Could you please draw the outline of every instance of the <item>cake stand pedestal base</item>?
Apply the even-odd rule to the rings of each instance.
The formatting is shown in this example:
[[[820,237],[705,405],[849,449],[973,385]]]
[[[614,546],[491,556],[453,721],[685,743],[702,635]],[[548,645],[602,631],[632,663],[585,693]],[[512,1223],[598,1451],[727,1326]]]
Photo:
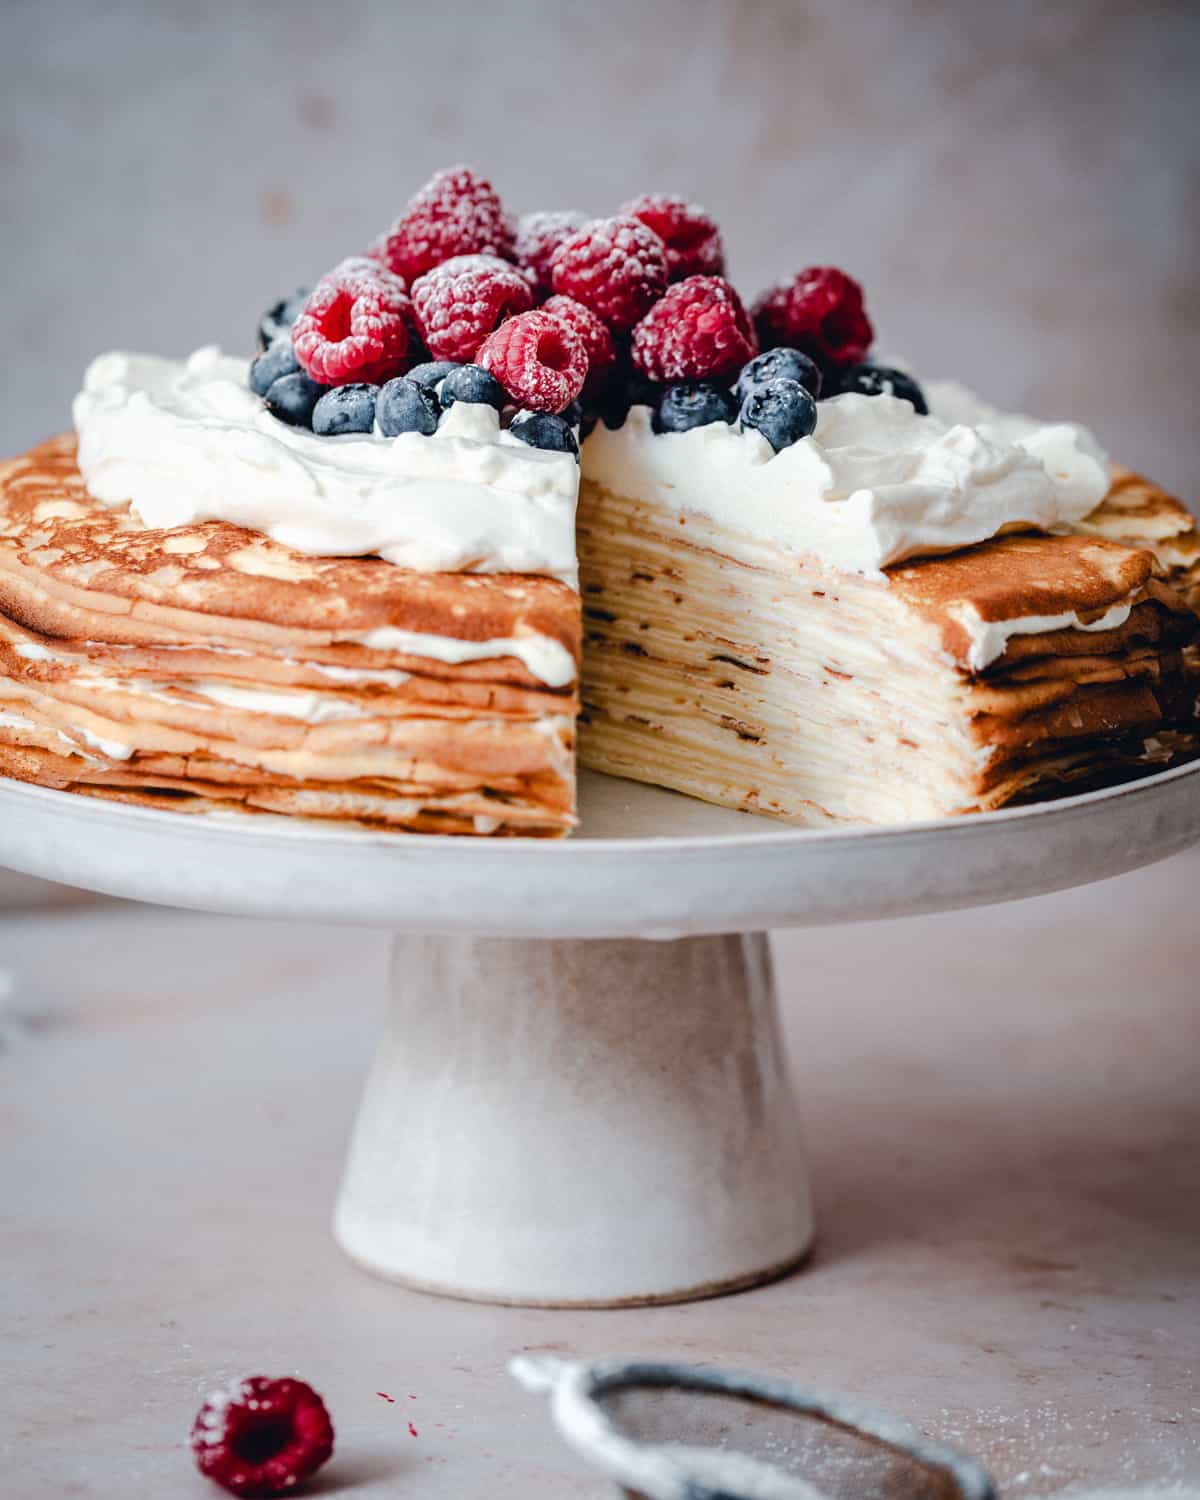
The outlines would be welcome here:
[[[795,1103],[783,1058],[767,938],[755,934],[675,940],[540,940],[401,936],[395,941],[387,1031],[367,1083],[335,1218],[336,1239],[350,1257],[373,1273],[425,1290],[471,1299],[545,1306],[620,1306],[684,1300],[746,1287],[783,1273],[801,1261],[812,1239],[812,1218]]]

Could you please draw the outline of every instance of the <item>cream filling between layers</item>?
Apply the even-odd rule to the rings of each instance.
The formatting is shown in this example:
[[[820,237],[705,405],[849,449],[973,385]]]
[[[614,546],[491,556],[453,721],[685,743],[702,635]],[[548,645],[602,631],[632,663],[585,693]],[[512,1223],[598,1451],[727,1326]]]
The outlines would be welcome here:
[[[967,664],[973,671],[981,671],[1001,657],[1014,637],[1048,633],[1070,628],[1086,632],[1096,632],[1114,629],[1124,624],[1131,614],[1134,602],[1124,602],[1112,606],[1096,619],[1084,622],[1074,610],[1053,615],[1020,617],[1011,619],[990,621],[983,620],[974,608],[968,607],[956,611],[955,616],[970,635]]]
[[[883,583],[780,557],[776,550],[702,521],[690,522],[682,545],[675,518],[608,494],[599,495],[585,482],[581,518],[581,558],[586,639],[580,760],[593,768],[675,788],[710,801],[807,823],[825,820],[902,821],[954,812],[971,805],[993,749],[976,741],[963,705],[961,679],[942,652],[936,630],[907,610]]]

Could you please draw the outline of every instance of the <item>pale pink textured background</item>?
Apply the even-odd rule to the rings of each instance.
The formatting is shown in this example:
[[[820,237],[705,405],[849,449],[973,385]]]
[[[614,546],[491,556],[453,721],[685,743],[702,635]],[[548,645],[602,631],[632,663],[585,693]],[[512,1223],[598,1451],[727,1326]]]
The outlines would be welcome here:
[[[1194,499],[1200,492],[1195,424],[1200,282],[1200,140],[1194,103],[1200,68],[1200,6],[1175,3],[864,3],[860,0],[726,0],[377,4],[72,4],[7,2],[0,9],[0,226],[5,274],[0,281],[0,344],[7,360],[0,451],[13,450],[62,425],[84,361],[114,344],[181,353],[208,339],[245,348],[259,310],[282,291],[367,242],[434,166],[468,158],[489,170],[514,209],[574,205],[601,212],[643,188],[681,189],[707,203],[724,224],[736,282],[751,296],[774,274],[812,262],[840,262],[864,280],[883,344],[932,373],[959,373],[996,400],[1091,421],[1113,451]]]

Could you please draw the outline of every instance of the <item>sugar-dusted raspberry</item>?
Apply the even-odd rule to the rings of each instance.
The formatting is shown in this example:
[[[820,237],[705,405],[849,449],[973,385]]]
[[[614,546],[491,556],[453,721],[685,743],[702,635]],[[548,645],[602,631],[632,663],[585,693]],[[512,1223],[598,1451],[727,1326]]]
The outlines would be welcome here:
[[[554,291],[583,303],[614,331],[627,331],[644,316],[666,289],[668,278],[666,249],[660,237],[637,219],[620,216],[591,221],[560,244],[551,257],[551,278]]]
[[[588,222],[588,216],[578,211],[566,210],[562,211],[540,211],[524,215],[518,220],[515,243],[515,259],[530,280],[537,300],[542,300],[551,293],[550,260],[558,245]]]
[[[507,317],[531,309],[534,300],[527,280],[516,266],[491,255],[466,255],[452,258],[425,274],[412,287],[417,327],[430,353],[438,360],[472,361],[482,341]]]
[[[542,307],[543,311],[557,318],[568,326],[583,342],[588,361],[588,370],[584,388],[591,394],[600,390],[617,361],[617,351],[612,335],[606,326],[594,313],[572,298],[557,294],[548,298]]]
[[[513,228],[491,183],[465,165],[438,171],[409,202],[403,215],[395,223],[387,235],[387,254],[391,269],[413,284],[416,279],[448,259],[464,254],[487,253],[511,260],[513,248]]]
[[[665,244],[670,281],[677,281],[691,275],[723,275],[725,268],[723,243],[718,225],[703,207],[676,195],[646,193],[622,206],[620,213],[637,219],[658,234]]]
[[[766,291],[753,306],[752,314],[763,349],[786,344],[807,354],[826,372],[831,373],[865,360],[873,338],[873,329],[864,309],[862,287],[839,269],[828,267],[811,267]]]
[[[380,383],[402,372],[411,359],[408,324],[413,308],[402,280],[364,256],[345,260],[317,282],[292,329],[293,346],[301,367],[314,380],[326,386],[355,382]]]
[[[731,375],[758,351],[751,322],[734,288],[722,278],[713,276],[691,276],[673,285],[634,329],[631,347],[633,364],[652,380],[659,382],[712,379]]]
[[[195,1418],[190,1442],[199,1472],[239,1497],[269,1497],[290,1493],[324,1464],[333,1451],[334,1432],[329,1415],[319,1395],[307,1383],[291,1378],[274,1379],[258,1376],[236,1381],[209,1396]]]
[[[497,377],[515,403],[532,410],[556,413],[561,411],[581,392],[588,370],[586,349],[580,337],[559,318],[541,309],[520,314],[506,321],[485,341],[476,358],[477,363]]]

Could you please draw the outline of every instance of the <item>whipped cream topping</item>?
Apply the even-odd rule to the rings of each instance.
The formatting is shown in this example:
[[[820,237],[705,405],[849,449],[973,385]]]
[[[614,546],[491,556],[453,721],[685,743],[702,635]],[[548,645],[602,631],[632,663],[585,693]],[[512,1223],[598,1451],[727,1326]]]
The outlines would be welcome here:
[[[183,362],[114,351],[92,362],[72,411],[79,438],[79,467],[93,497],[110,506],[128,502],[147,527],[170,528],[218,519],[258,531],[299,552],[331,556],[378,555],[399,566],[422,571],[519,572],[547,574],[577,587],[574,529],[579,470],[573,455],[530,448],[501,428],[498,414],[490,406],[457,402],[448,410],[432,438],[409,432],[388,439],[377,433],[326,437],[288,426],[271,415],[247,385],[248,363],[208,346]]]
[[[1019,524],[1051,531],[1068,529],[1097,506],[1108,488],[1108,460],[1087,430],[1073,423],[1040,423],[1031,418],[998,413],[955,384],[933,382],[925,386],[932,414],[923,417],[903,398],[848,393],[819,403],[816,432],[776,454],[760,433],[719,422],[680,433],[653,433],[649,407],[634,407],[621,429],[598,426],[583,445],[583,476],[618,493],[684,513],[692,511],[790,552],[815,556],[832,568],[870,574],[904,560],[972,545]]]

